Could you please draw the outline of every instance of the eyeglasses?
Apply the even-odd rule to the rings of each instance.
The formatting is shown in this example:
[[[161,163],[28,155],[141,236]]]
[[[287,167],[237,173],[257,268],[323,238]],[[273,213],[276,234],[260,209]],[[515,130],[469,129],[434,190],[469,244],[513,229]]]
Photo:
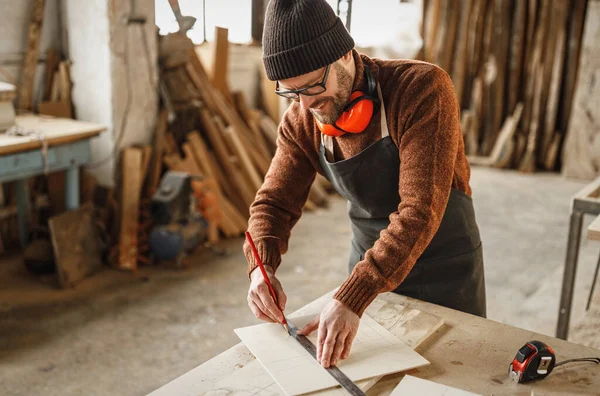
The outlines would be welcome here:
[[[322,81],[312,85],[298,89],[292,90],[279,90],[279,81],[277,81],[276,86],[275,93],[281,96],[295,101],[299,101],[299,95],[314,96],[318,95],[326,91],[326,83],[331,65],[327,65]]]

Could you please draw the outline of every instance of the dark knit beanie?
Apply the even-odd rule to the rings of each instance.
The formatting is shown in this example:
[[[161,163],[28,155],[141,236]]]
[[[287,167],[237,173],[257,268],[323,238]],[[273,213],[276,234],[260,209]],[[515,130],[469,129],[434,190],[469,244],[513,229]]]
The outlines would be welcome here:
[[[354,41],[340,19],[325,0],[271,0],[267,6],[263,31],[263,60],[267,76],[272,81],[290,78],[311,72],[334,62],[354,48]]]

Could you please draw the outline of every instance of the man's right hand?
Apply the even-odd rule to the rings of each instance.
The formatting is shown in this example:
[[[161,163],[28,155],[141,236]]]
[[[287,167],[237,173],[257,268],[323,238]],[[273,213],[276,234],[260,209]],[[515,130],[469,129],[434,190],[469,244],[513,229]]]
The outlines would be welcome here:
[[[259,268],[254,269],[250,274],[251,282],[247,299],[249,307],[257,318],[269,322],[283,323],[283,313],[286,304],[287,298],[282,288],[281,284],[274,274],[271,266],[265,265],[265,269],[277,297],[278,305],[270,295],[269,288]]]

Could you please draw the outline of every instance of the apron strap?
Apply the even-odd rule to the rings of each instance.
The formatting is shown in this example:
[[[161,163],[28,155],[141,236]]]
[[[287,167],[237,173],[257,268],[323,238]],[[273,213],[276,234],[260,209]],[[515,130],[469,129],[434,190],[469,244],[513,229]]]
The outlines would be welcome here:
[[[379,83],[377,84],[378,95],[380,102],[380,110],[381,122],[380,120],[381,128],[381,137],[382,139],[390,135],[388,129],[386,115],[381,91]],[[333,154],[333,137],[325,134],[321,133],[321,142],[325,149],[325,154],[328,161],[332,162],[334,161]]]
[[[379,96],[380,104],[381,126],[381,135],[382,139],[388,136],[389,136],[389,131],[388,129],[386,115],[381,91],[380,86],[381,85],[377,84],[378,96]]]

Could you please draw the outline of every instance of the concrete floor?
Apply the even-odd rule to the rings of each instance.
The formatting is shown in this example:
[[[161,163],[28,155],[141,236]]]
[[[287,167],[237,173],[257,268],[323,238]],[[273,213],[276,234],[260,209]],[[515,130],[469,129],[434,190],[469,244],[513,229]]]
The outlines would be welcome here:
[[[233,331],[237,327],[258,323],[246,305],[247,279],[245,273],[246,264],[240,250],[242,238],[223,243],[230,253],[224,257],[216,257],[210,251],[194,256],[190,270],[180,271],[161,268],[143,269],[135,276],[107,268],[72,290],[59,290],[54,279],[38,279],[28,274],[17,256],[3,258],[0,264],[0,395],[77,395],[81,394],[142,395],[159,387],[239,342]],[[586,183],[565,180],[558,175],[546,174],[529,175],[474,168],[472,180],[476,210],[484,245],[489,318],[553,336],[555,330],[566,243],[570,196]],[[328,209],[305,214],[294,230],[289,251],[278,273],[289,298],[287,311],[291,312],[337,286],[345,279],[350,235],[345,202],[335,197]],[[582,317],[600,244],[584,242],[580,256],[573,317],[574,324]],[[597,341],[600,335],[592,330],[580,342]]]

